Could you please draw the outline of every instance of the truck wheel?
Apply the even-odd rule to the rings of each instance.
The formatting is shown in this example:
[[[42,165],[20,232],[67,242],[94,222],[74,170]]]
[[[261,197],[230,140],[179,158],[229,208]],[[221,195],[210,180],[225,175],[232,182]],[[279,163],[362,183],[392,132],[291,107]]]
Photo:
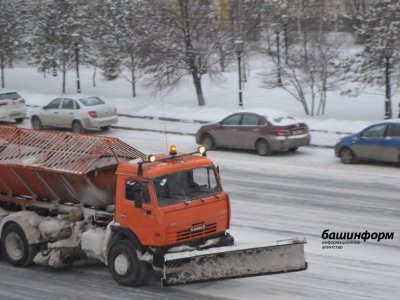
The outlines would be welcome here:
[[[76,133],[83,133],[84,131],[84,129],[81,123],[82,122],[76,121],[75,120],[72,124],[72,131]]]
[[[108,265],[111,273],[114,279],[120,284],[126,286],[139,286],[145,283],[147,279],[149,272],[149,266],[144,262],[138,259],[135,247],[128,241],[123,240],[118,242],[111,247],[108,258]]]
[[[15,223],[12,223],[3,230],[1,242],[1,247],[8,262],[13,265],[19,267],[26,267],[32,264],[33,260],[37,253],[38,249],[36,245],[29,245],[27,240],[25,234],[19,225]]]

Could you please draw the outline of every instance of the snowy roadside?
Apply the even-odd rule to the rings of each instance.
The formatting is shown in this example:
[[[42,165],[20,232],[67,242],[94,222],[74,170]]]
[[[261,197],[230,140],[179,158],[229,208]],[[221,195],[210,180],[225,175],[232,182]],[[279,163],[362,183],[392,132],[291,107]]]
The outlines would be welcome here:
[[[118,124],[112,127],[116,129],[128,130],[145,131],[172,134],[194,136],[199,127],[211,121],[199,120],[195,120],[181,119],[168,117],[136,116],[124,114],[119,117]],[[339,138],[354,133],[352,132],[345,132],[325,130],[316,130],[310,129],[311,137],[311,147],[333,148]]]

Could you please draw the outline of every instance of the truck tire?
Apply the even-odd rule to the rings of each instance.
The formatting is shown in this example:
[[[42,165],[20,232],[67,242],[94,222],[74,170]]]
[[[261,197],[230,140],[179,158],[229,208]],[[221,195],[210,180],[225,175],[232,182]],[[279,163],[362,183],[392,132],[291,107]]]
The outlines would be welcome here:
[[[1,245],[2,251],[9,263],[17,267],[26,267],[32,264],[34,258],[38,252],[38,248],[37,245],[29,245],[24,232],[20,226],[16,223],[12,223],[5,227],[2,233]]]
[[[129,286],[139,286],[144,284],[147,280],[149,273],[149,265],[146,263],[138,259],[135,247],[128,241],[124,240],[115,243],[111,248],[109,252],[108,259],[108,265],[111,273],[113,277],[120,285]]]

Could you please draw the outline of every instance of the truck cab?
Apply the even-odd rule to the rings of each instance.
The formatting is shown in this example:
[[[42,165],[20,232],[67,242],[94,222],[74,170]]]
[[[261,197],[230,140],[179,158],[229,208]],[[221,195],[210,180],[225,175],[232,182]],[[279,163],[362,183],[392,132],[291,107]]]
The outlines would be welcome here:
[[[206,238],[219,237],[229,228],[230,218],[230,204],[228,195],[223,191],[218,172],[211,160],[204,156],[186,155],[179,156],[169,155],[154,156],[155,161],[138,164],[133,161],[122,163],[117,170],[117,177],[115,207],[115,221],[135,234],[142,245],[157,247],[172,246],[195,241],[200,242]]]

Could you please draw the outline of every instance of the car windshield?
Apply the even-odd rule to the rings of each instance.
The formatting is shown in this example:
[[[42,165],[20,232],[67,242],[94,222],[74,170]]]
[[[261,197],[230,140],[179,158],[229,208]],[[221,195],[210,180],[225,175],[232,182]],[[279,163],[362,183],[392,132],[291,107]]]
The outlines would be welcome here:
[[[194,200],[214,195],[221,192],[221,188],[216,178],[216,175],[214,169],[210,167],[203,167],[164,175],[153,179],[153,183],[157,198],[158,203],[160,206],[164,206],[182,202]]]
[[[0,94],[0,100],[16,100],[21,98],[21,97],[18,93],[14,92],[10,93],[8,93]]]
[[[83,105],[88,106],[92,106],[104,104],[106,103],[101,99],[97,97],[86,97],[88,98],[84,98],[80,99],[80,101]]]

